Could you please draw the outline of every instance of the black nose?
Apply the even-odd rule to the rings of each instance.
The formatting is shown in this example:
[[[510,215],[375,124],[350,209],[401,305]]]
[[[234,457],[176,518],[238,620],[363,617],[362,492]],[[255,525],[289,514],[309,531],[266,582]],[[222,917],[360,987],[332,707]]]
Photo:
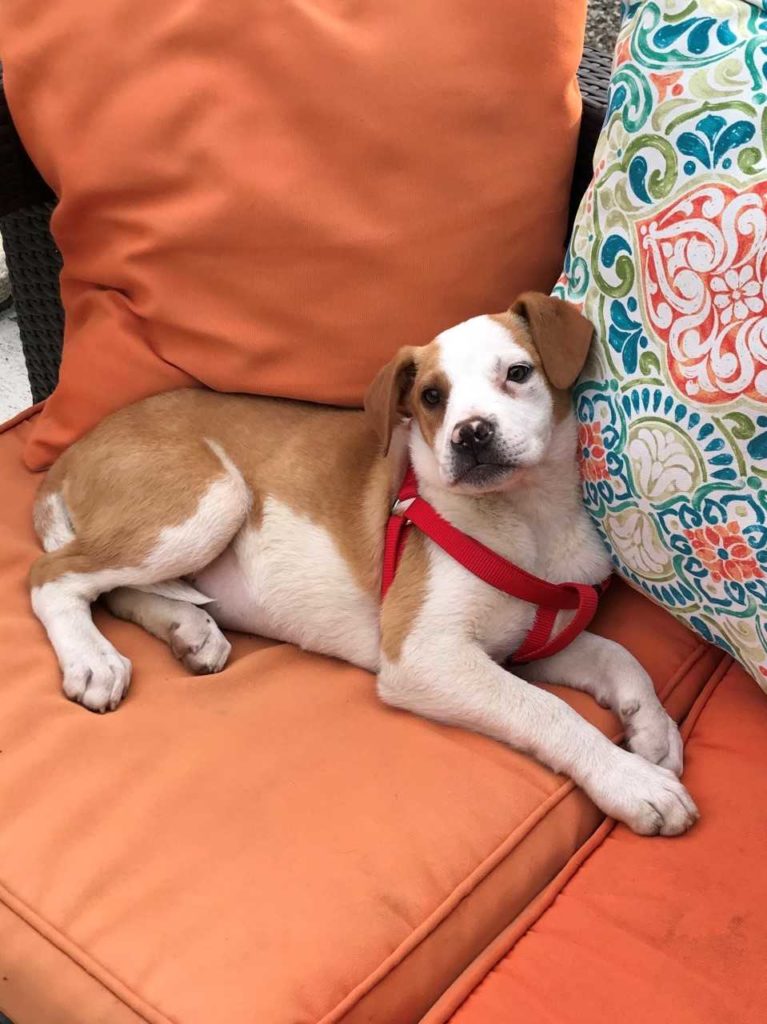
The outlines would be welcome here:
[[[454,448],[473,451],[475,452],[485,447],[492,441],[495,431],[495,425],[490,421],[483,418],[471,418],[456,424],[451,437],[451,443]]]

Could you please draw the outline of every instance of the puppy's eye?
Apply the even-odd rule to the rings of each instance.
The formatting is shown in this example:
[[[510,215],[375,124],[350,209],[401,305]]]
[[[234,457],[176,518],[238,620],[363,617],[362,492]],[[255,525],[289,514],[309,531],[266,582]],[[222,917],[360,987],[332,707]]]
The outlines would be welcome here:
[[[442,397],[440,391],[435,388],[425,388],[421,395],[422,400],[425,405],[432,407],[434,407],[440,404]]]
[[[515,383],[524,383],[531,375],[533,371],[533,367],[528,364],[514,364],[509,369],[507,375],[507,381]]]

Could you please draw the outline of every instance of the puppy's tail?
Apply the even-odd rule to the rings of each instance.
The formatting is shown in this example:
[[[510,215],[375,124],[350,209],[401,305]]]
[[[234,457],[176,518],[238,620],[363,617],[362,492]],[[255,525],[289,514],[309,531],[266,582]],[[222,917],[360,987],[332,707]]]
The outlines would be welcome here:
[[[35,530],[45,552],[49,553],[55,551],[74,540],[75,534],[64,499],[59,491],[55,491],[44,486],[41,490],[36,500],[33,512],[33,522]]]

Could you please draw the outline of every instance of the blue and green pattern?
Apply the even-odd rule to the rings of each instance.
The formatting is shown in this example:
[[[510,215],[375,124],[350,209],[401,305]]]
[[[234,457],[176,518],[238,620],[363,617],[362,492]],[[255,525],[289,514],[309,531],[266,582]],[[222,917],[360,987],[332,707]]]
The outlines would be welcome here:
[[[579,419],[585,500],[611,552],[616,570],[710,641],[735,655],[767,689],[767,0],[644,0],[627,4],[617,46],[606,121],[595,155],[595,174],[578,215],[557,294],[577,304],[597,328],[597,342],[574,396]]]

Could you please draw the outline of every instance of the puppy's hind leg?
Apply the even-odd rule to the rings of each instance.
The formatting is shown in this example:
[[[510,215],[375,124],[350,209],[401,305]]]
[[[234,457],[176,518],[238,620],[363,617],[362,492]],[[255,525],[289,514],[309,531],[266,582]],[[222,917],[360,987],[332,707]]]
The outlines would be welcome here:
[[[105,603],[115,616],[137,624],[153,635],[167,643],[175,657],[179,660],[194,674],[206,674],[220,672],[224,667],[231,651],[231,646],[213,618],[201,608],[187,601],[173,599],[156,594],[143,592],[132,588],[121,587],[104,596]]]
[[[32,608],[45,628],[61,668],[63,691],[69,699],[80,703],[89,710],[102,712],[115,709],[126,694],[130,683],[131,665],[98,630],[91,619],[90,606],[92,598],[83,581],[90,574],[65,572],[39,583],[43,568],[41,558],[32,569]],[[63,550],[76,551],[74,542]]]
[[[116,471],[112,462],[99,479],[99,467],[79,465],[69,468],[61,481],[74,539],[40,557],[31,570],[32,607],[47,631],[62,670],[65,695],[93,711],[115,710],[127,691],[130,679],[130,665],[94,626],[89,605],[101,595],[121,587],[144,587],[200,571],[224,550],[246,518],[252,496],[237,469],[212,446],[198,443],[192,452],[160,452],[149,458],[123,460]],[[195,465],[198,475],[193,482],[179,472],[179,457],[183,463]],[[49,499],[50,489],[40,500]]]

